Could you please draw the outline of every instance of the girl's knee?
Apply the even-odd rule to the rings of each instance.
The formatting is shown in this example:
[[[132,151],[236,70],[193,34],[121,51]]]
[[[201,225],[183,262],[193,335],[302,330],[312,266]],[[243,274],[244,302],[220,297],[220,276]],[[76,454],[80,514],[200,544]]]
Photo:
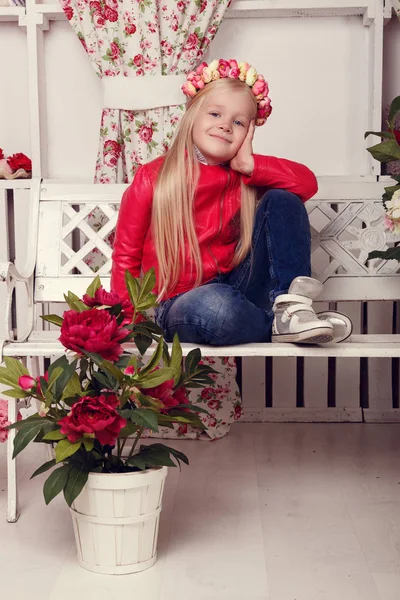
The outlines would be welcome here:
[[[209,284],[201,287],[181,296],[171,307],[165,325],[169,340],[176,332],[181,342],[202,343],[216,345],[230,344],[237,324],[237,302],[234,296],[241,294],[229,286],[222,284]]]
[[[286,190],[278,189],[271,189],[266,192],[262,198],[260,202],[260,206],[263,205],[267,210],[276,209],[292,211],[294,209],[299,209],[303,211],[305,210],[304,204],[300,197],[293,193]]]

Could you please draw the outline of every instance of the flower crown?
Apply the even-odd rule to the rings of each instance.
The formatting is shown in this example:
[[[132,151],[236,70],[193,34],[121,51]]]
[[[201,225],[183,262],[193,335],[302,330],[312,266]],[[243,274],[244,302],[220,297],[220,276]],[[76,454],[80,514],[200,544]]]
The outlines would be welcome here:
[[[271,101],[268,95],[269,91],[269,87],[263,76],[257,73],[256,69],[246,62],[238,62],[234,59],[228,60],[220,59],[212,61],[209,65],[205,62],[202,62],[195,71],[190,72],[187,77],[187,81],[182,85],[182,90],[185,95],[190,98],[194,97],[205,85],[221,78],[239,79],[248,85],[251,89],[256,99],[258,108],[255,123],[258,127],[264,124],[272,111]]]

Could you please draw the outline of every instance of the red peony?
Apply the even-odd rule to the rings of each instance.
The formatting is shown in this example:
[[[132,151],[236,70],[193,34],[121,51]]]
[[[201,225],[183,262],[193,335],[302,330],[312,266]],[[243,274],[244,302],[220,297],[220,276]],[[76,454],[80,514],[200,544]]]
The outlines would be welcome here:
[[[398,144],[400,145],[400,130],[396,130],[396,129],[391,132],[394,134],[394,135]]]
[[[136,28],[135,24],[127,24],[125,27],[125,31],[127,35],[132,35],[136,32]]]
[[[143,66],[144,58],[142,54],[138,54],[134,56],[133,60],[133,64],[137,67]]]
[[[110,22],[116,22],[118,19],[118,12],[114,10],[110,7],[106,5],[104,9],[104,18]]]
[[[86,396],[73,405],[69,414],[61,419],[58,423],[61,427],[61,433],[66,434],[70,442],[74,443],[83,437],[84,434],[94,434],[95,438],[103,445],[115,445],[119,432],[126,425],[126,421],[117,413],[115,409],[118,405],[118,401],[115,395],[101,395],[98,397],[92,397]]]
[[[114,42],[111,42],[110,47],[110,54],[111,58],[113,61],[117,60],[120,56],[120,49],[118,45]]]
[[[71,20],[73,16],[73,8],[71,6],[68,6],[64,7],[64,12],[68,20]]]
[[[86,306],[92,307],[99,306],[104,306],[111,307],[120,304],[125,308],[127,308],[131,306],[130,302],[126,300],[124,301],[120,298],[119,294],[115,291],[107,292],[102,286],[97,289],[93,297],[91,297],[86,294],[83,296],[82,300]]]
[[[150,143],[152,139],[153,133],[153,132],[152,128],[145,125],[143,125],[143,126],[139,128],[138,133],[139,136],[142,141],[146,143]]]
[[[63,322],[59,339],[63,346],[76,352],[82,355],[82,350],[97,353],[105,359],[114,362],[118,360],[123,351],[121,341],[130,333],[128,329],[121,328],[118,324],[115,316],[110,315],[108,311],[99,309],[91,309],[80,313],[76,311],[70,310],[65,312]]]
[[[32,165],[31,161],[27,156],[22,153],[17,153],[6,159],[8,164],[14,172],[21,168],[28,172],[32,171]]]
[[[200,43],[200,41],[196,33],[191,33],[193,34],[190,34],[185,44],[183,49],[186,51],[197,49]]]
[[[4,153],[2,149],[0,147],[0,160],[4,158]]]
[[[146,395],[159,399],[164,405],[165,410],[169,410],[173,408],[178,405],[185,404],[189,403],[186,392],[185,388],[181,387],[173,393],[174,380],[172,379],[152,388],[145,388],[141,389],[141,392]]]
[[[116,166],[116,165],[121,154],[121,145],[114,140],[106,140],[104,144],[104,150],[103,148],[105,163],[108,166]]]

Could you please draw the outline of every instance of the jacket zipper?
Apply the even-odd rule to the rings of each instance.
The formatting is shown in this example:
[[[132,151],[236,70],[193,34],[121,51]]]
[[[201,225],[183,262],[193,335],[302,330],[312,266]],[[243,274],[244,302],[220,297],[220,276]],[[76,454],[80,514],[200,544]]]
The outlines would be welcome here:
[[[230,178],[231,176],[229,171],[227,171],[227,176],[228,176],[226,184],[222,193],[220,202],[219,211],[219,225],[216,233],[213,238],[209,241],[208,246],[208,251],[214,261],[218,275],[220,272],[218,261],[215,256],[211,249],[212,243],[217,239],[220,234],[222,230],[223,218],[223,212],[224,200],[226,192],[229,187],[230,183]]]

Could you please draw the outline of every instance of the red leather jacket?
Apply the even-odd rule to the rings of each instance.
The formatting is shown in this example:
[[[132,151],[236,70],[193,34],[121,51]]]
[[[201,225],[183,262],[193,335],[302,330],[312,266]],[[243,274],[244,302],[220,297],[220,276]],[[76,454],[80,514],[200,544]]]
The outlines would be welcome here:
[[[240,208],[240,181],[243,180],[245,184],[265,188],[279,188],[293,192],[305,202],[317,192],[317,182],[313,173],[305,166],[295,162],[270,156],[254,155],[254,170],[251,176],[245,176],[225,166],[211,166],[200,163],[200,174],[194,206],[195,220],[203,266],[203,283],[209,281],[219,274],[229,272],[232,268],[231,264],[238,238],[238,220]],[[121,204],[114,243],[111,288],[117,291],[124,300],[128,298],[124,280],[124,273],[127,268],[135,278],[140,275],[141,270],[146,271],[154,266],[157,276],[157,259],[151,231],[151,220],[153,192],[163,157],[141,166],[138,170],[132,183],[124,193]],[[174,290],[167,295],[163,299],[185,292],[193,288],[194,278],[189,260],[186,267],[182,272],[178,284]]]

